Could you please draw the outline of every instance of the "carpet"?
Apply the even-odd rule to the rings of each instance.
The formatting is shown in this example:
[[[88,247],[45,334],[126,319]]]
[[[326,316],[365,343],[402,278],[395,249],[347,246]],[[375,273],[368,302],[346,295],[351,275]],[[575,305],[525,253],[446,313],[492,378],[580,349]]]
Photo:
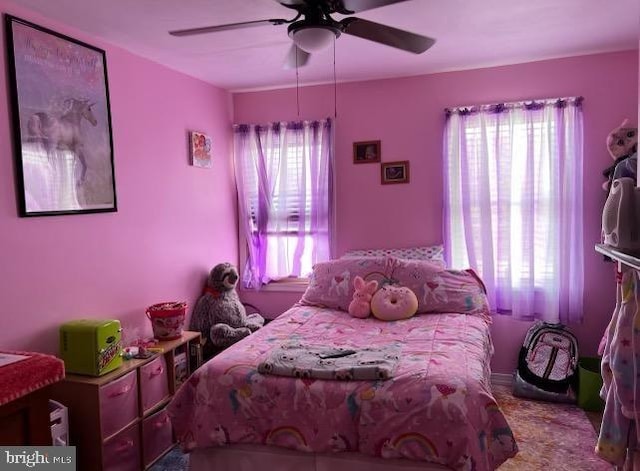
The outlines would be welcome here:
[[[156,463],[149,471],[186,471],[188,468],[189,457],[181,452],[178,446],[176,446]]]
[[[597,437],[594,427],[585,413],[576,406],[541,402],[513,397],[509,386],[495,385],[492,390],[513,431],[520,450],[516,456],[502,465],[498,471],[589,471],[612,470],[613,468],[594,454],[594,449]],[[185,471],[188,467],[188,456],[183,454],[176,447],[153,466],[150,471]]]
[[[494,395],[514,433],[519,449],[519,453],[500,467],[499,471],[534,471],[542,470],[565,471],[589,471],[612,470],[612,466],[595,455],[594,450],[597,438],[594,426],[585,413],[575,405],[547,403],[513,397],[509,387],[496,384],[493,388]]]

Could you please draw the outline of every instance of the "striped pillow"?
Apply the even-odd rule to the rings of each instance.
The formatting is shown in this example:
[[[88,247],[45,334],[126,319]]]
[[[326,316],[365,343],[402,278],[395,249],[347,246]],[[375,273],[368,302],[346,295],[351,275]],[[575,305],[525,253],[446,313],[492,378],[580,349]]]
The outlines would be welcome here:
[[[410,260],[423,260],[439,262],[444,266],[444,252],[442,244],[430,246],[414,247],[398,249],[376,249],[352,250],[346,253],[342,258],[361,257],[377,257],[390,256],[401,259]]]

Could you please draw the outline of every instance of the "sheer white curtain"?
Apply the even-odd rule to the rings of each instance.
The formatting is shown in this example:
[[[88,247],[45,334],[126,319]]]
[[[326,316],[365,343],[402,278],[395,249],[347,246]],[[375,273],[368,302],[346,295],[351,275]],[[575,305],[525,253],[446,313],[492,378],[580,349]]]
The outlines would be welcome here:
[[[330,259],[330,229],[332,218],[332,179],[333,157],[332,120],[328,119],[320,121],[310,121],[273,123],[265,126],[249,125],[234,125],[234,157],[239,200],[240,228],[247,242],[248,258],[243,274],[244,286],[257,288],[271,281],[289,277],[303,277],[310,274],[313,263]]]
[[[552,322],[580,322],[582,317],[583,271],[583,213],[582,180],[583,152],[582,97],[448,109],[444,141],[445,173],[445,238],[450,265],[455,268],[471,267],[476,269],[486,284],[491,305],[494,311],[522,319],[540,319]]]

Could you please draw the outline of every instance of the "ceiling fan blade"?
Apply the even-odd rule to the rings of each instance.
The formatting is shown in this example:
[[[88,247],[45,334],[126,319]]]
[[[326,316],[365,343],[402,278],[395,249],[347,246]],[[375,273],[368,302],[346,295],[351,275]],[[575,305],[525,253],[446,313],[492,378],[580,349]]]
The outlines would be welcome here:
[[[298,47],[294,44],[292,44],[289,50],[285,59],[284,66],[285,69],[295,69],[297,64],[298,68],[306,65],[310,56],[308,52],[304,51]],[[297,63],[296,60],[296,53],[297,55]]]
[[[266,24],[277,25],[284,24],[289,21],[285,19],[267,19],[263,20],[259,20],[244,22],[220,25],[186,29],[182,30],[170,31],[169,34],[176,36],[187,36],[230,30],[250,27],[268,25]]]
[[[337,5],[333,5],[336,12],[346,14],[351,14],[384,6],[404,2],[409,0],[336,0],[331,3],[342,4],[341,6]]]
[[[369,40],[414,53],[419,54],[425,51],[435,44],[435,39],[385,25],[353,17],[349,17],[340,22],[341,28],[343,33]]]
[[[306,5],[306,4],[305,0],[274,0],[278,3],[286,7],[294,9],[297,9]]]

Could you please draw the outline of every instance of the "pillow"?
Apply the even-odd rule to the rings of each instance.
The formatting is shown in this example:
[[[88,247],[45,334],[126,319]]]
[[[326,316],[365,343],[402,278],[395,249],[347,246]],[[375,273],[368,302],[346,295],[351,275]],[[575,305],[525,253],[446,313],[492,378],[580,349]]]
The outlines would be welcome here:
[[[306,290],[301,300],[302,304],[325,307],[347,311],[354,293],[353,280],[357,274],[367,280],[377,280],[381,287],[387,284],[398,284],[412,290],[418,298],[418,313],[433,312],[454,312],[480,314],[489,314],[487,299],[482,282],[471,270],[461,271],[444,269],[439,264],[420,260],[403,260],[392,257],[347,257],[320,263],[315,265]]]
[[[353,250],[346,253],[342,258],[351,257],[379,257],[390,256],[401,259],[412,260],[424,260],[441,262],[441,263],[444,268],[444,250],[442,245],[435,245],[431,246],[414,247],[398,249],[377,249]]]

